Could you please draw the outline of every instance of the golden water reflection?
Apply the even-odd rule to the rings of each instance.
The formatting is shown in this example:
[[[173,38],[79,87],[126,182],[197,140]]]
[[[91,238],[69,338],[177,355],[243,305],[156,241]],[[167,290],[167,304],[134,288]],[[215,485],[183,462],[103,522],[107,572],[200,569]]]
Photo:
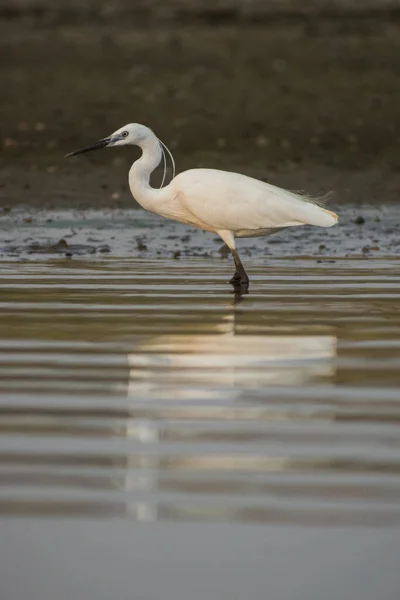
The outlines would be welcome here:
[[[328,381],[335,374],[336,336],[306,336],[198,335],[167,335],[151,338],[134,353],[129,355],[130,377],[128,395],[168,393],[172,399],[183,396],[187,399],[202,397],[201,392],[181,386],[192,383],[209,385],[215,388],[258,388],[270,385],[300,385],[313,381]]]
[[[235,390],[261,389],[266,386],[285,385],[303,385],[312,381],[328,381],[335,373],[335,363],[337,339],[335,335],[301,335],[292,326],[290,333],[283,335],[272,332],[262,335],[237,334],[237,302],[230,304],[220,321],[214,324],[216,333],[170,334],[148,337],[127,356],[130,370],[128,396],[141,395],[190,400],[215,398],[220,394],[219,390],[226,394],[228,390],[235,396]]]
[[[162,520],[238,521],[307,524],[390,525],[399,523],[400,502],[400,401],[396,385],[400,319],[395,309],[396,298],[386,290],[397,272],[370,273],[350,262],[336,269],[333,286],[331,268],[310,263],[280,265],[270,282],[256,284],[262,290],[233,303],[222,284],[225,265],[218,266],[213,292],[198,293],[198,282],[204,275],[202,266],[191,265],[189,283],[182,263],[172,267],[168,275],[160,272],[160,263],[133,264],[130,269],[112,262],[101,263],[24,265],[26,281],[9,267],[1,309],[0,370],[0,516],[120,517],[144,522]]]

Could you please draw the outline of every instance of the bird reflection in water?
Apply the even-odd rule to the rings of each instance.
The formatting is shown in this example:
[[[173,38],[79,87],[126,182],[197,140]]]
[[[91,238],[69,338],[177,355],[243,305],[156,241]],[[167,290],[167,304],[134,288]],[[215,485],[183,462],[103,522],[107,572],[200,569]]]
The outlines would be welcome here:
[[[128,357],[129,371],[128,397],[138,397],[189,400],[208,400],[226,396],[229,389],[231,400],[245,397],[246,390],[261,389],[268,386],[299,385],[331,378],[335,374],[336,335],[297,334],[295,329],[283,335],[270,329],[269,333],[260,335],[238,334],[240,311],[239,304],[245,299],[240,295],[236,295],[227,312],[215,326],[215,333],[169,334],[150,337],[137,346]]]
[[[206,519],[241,520],[253,517],[244,515],[253,510],[241,494],[244,472],[267,478],[287,470],[291,457],[270,456],[267,447],[261,452],[254,443],[255,425],[268,440],[268,429],[276,421],[291,421],[294,414],[283,405],[272,408],[252,402],[248,396],[252,391],[270,390],[277,386],[295,387],[330,381],[335,373],[336,337],[332,335],[302,335],[293,330],[287,335],[271,332],[266,335],[237,334],[241,297],[237,295],[226,313],[215,326],[215,333],[168,334],[151,337],[137,345],[128,356],[130,372],[127,394],[132,418],[127,421],[125,435],[142,449],[128,457],[120,485],[133,498],[143,492],[149,501],[127,503],[127,515],[142,521],[164,519]],[[271,508],[265,506],[255,511],[253,520],[268,520]],[[231,497],[237,495],[241,500],[235,509],[222,500],[228,490]],[[220,498],[216,504],[202,505],[205,497],[216,494]],[[248,450],[254,450],[253,456],[242,456],[244,438]],[[209,444],[213,445],[215,452],[208,454]],[[189,491],[191,500],[181,502]],[[158,497],[166,493],[168,498],[163,502]],[[169,498],[170,493],[178,499],[178,504]]]

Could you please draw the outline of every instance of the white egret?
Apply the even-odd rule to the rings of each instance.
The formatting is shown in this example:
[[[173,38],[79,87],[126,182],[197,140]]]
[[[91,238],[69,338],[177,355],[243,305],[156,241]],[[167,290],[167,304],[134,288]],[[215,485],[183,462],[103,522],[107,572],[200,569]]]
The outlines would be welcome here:
[[[129,172],[129,184],[132,195],[144,209],[162,216],[218,234],[230,249],[235,263],[236,270],[230,282],[236,289],[247,290],[249,279],[236,249],[235,238],[265,236],[287,227],[307,224],[324,227],[330,227],[337,223],[338,217],[335,213],[323,208],[316,203],[315,199],[292,192],[241,174],[213,169],[198,168],[185,171],[175,176],[175,165],[171,154],[168,149],[147,126],[134,123],[125,126],[97,142],[67,155],[72,156],[100,148],[127,145],[135,145],[141,148],[142,156],[134,162]],[[164,163],[164,183],[166,164],[164,148],[169,152],[173,166],[173,178],[169,184],[159,189],[152,188],[149,181],[151,174],[163,157]]]

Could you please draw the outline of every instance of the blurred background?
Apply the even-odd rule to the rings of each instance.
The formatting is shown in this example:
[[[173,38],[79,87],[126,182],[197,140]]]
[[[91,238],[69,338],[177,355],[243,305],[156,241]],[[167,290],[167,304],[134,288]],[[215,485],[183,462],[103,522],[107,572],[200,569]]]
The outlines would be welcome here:
[[[215,600],[356,600],[399,600],[400,510],[400,246],[398,237],[400,177],[400,0],[0,0],[0,587],[2,600]],[[252,281],[251,293],[235,296],[227,282],[234,269],[218,237],[136,209],[128,187],[128,169],[139,149],[121,148],[65,159],[68,153],[135,121],[149,126],[173,151],[179,171],[196,166],[223,168],[255,176],[286,188],[316,193],[335,192],[328,205],[340,215],[337,228],[299,227],[270,237],[242,240],[239,249]]]
[[[2,197],[8,204],[24,203],[132,205],[125,174],[135,151],[97,153],[73,162],[62,159],[67,152],[106,135],[126,123],[136,121],[149,125],[174,153],[180,171],[197,165],[238,170],[290,188],[324,192],[334,189],[340,200],[381,202],[397,199],[399,190],[400,74],[398,63],[400,47],[400,3],[396,0],[87,0],[0,0],[0,51],[2,80],[0,85]],[[82,199],[82,190],[93,192]]]

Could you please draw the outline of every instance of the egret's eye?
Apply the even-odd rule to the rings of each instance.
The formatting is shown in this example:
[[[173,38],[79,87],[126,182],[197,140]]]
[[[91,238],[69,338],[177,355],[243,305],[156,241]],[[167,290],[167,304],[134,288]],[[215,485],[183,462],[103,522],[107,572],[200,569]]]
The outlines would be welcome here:
[[[129,132],[127,131],[123,131],[122,134],[121,134],[123,138],[126,138],[129,134]]]

